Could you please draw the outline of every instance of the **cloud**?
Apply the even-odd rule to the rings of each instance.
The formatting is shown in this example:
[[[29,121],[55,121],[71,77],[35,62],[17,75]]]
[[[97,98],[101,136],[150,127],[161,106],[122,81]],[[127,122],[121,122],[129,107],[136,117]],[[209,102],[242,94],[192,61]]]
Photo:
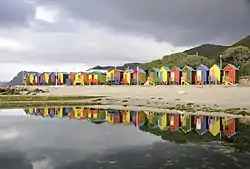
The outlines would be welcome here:
[[[166,0],[158,0],[157,2],[153,2],[150,0],[143,0],[136,1],[130,0],[126,1],[118,0],[111,0],[105,3],[97,0],[88,1],[74,0],[69,1],[65,0],[53,0],[55,1],[46,0],[40,1],[38,0],[39,3],[50,5],[59,8],[64,9],[71,17],[89,21],[89,22],[102,24],[118,31],[136,35],[147,36],[151,36],[155,38],[159,41],[165,41],[170,42],[175,46],[190,46],[192,45],[206,42],[219,41],[226,43],[230,43],[243,37],[250,33],[250,8],[246,0],[219,0],[221,1],[214,0],[206,1],[194,0],[184,1],[178,0],[174,1]]]
[[[13,129],[0,129],[0,141],[12,140],[18,137],[19,136],[19,132],[17,130]]]
[[[31,3],[30,3],[26,0],[1,0],[0,3],[0,27],[9,28],[13,28],[13,26],[17,27],[22,26],[27,26],[29,23],[29,19],[30,21],[33,17],[35,11]]]

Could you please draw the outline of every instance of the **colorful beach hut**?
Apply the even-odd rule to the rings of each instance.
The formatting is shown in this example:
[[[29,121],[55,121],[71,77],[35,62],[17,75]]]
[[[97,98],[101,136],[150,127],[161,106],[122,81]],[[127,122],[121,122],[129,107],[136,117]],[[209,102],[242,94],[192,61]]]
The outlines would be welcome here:
[[[131,124],[131,114],[129,110],[123,110],[125,111],[121,111],[122,118],[123,120],[123,124],[127,125],[130,124]]]
[[[37,72],[33,73],[33,80],[32,84],[35,85],[39,85],[40,83],[40,77],[41,73]]]
[[[133,77],[133,74],[134,70],[132,69],[126,69],[123,74],[123,77],[122,84],[127,85],[131,85]]]
[[[195,70],[191,67],[186,65],[182,70],[181,80],[182,78],[182,83],[189,84],[195,84],[195,78],[196,74]]]
[[[62,85],[66,84],[66,80],[68,79],[68,73],[66,72],[58,72],[57,79],[57,83],[58,85]]]
[[[149,70],[149,78],[154,82],[152,83],[158,84],[159,82],[159,73],[160,69],[157,68],[153,68]]]
[[[142,69],[140,67],[139,69],[135,69],[133,73],[133,77],[132,82],[133,85],[137,85],[137,80],[139,84],[140,85],[144,84],[147,80],[146,72]]]
[[[162,66],[159,71],[159,83],[165,84],[169,84],[170,70],[170,68],[166,66]]]
[[[121,70],[118,69],[114,68],[112,68],[114,69],[110,69],[107,74],[107,78],[109,83],[112,84],[116,85],[120,85],[122,81],[123,77],[123,72],[125,71]]]
[[[222,131],[224,135],[228,138],[230,138],[236,134],[236,119],[231,117],[224,117],[222,120],[222,127],[223,125],[222,129],[223,127]]]
[[[148,114],[149,124],[154,128],[158,128],[159,127],[158,124],[158,118],[159,118],[158,114],[153,112],[149,112]]]
[[[223,83],[228,82],[233,84],[237,83],[239,75],[238,76],[239,69],[235,66],[232,64],[228,64],[224,67],[223,72]]]
[[[84,72],[77,72],[74,76],[74,80],[73,84],[76,85],[84,85],[88,84],[88,74]]]
[[[180,67],[175,66],[171,68],[170,73],[170,84],[177,84],[177,85],[181,83],[181,77],[182,71]]]
[[[180,129],[185,133],[187,133],[191,131],[194,125],[193,116],[184,114],[181,114],[180,117]]]
[[[169,114],[170,124],[170,129],[173,131],[177,131],[180,127],[180,115],[178,114]]]
[[[146,114],[143,112],[135,111],[131,111],[131,120],[135,127],[136,126],[141,126],[145,124],[146,120]]]
[[[158,125],[161,130],[168,130],[169,129],[168,118],[167,114],[165,113],[161,114],[160,113],[158,120]]]
[[[205,65],[201,64],[196,70],[196,83],[208,84],[209,80],[208,81],[209,72],[209,68]]]
[[[39,84],[42,85],[48,85],[49,83],[49,78],[50,72],[44,72],[40,74],[39,79]]]
[[[53,118],[57,117],[56,108],[51,107],[49,108],[48,109],[48,113],[51,118]]]
[[[78,72],[71,72],[68,74],[68,78],[66,80],[66,84],[69,85],[73,85],[74,84],[75,76],[75,74]]]
[[[209,117],[209,122],[208,120],[209,124],[209,129],[210,133],[214,136],[217,136],[221,131],[221,121],[220,117]]]
[[[34,85],[34,74],[36,73],[26,73],[24,77],[25,80],[27,85]]]
[[[207,116],[203,116],[199,115],[194,117],[195,129],[198,133],[200,135],[201,135],[205,134],[208,130],[209,125],[208,124],[208,118]]]
[[[51,72],[49,75],[49,84],[51,85],[55,85],[57,82],[56,83],[57,79],[57,72]]]
[[[216,64],[215,64],[210,68],[209,73],[209,80],[210,84],[221,84],[222,78],[222,73],[223,73],[219,66]]]
[[[92,72],[88,74],[89,84],[94,85],[98,85],[107,83],[106,82],[106,75],[105,73],[94,71],[96,72]]]

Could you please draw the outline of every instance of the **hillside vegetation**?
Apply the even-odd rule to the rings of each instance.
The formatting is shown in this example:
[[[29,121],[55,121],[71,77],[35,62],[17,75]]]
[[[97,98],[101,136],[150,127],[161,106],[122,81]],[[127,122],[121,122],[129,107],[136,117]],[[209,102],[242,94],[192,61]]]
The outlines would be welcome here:
[[[240,68],[240,75],[250,75],[250,36],[247,37],[237,42],[230,46],[226,46],[210,44],[204,44],[200,46],[187,50],[181,53],[177,53],[163,56],[161,59],[154,60],[150,62],[144,63],[140,65],[142,68],[147,69],[147,70],[155,67],[158,68],[162,66],[167,66],[171,68],[171,67],[176,66],[183,67],[186,65],[188,65],[194,68],[197,68],[200,64],[204,64],[208,66],[212,66],[214,64],[219,64],[220,59],[220,55],[222,55],[223,66],[224,66],[229,63],[233,64],[239,68]]]

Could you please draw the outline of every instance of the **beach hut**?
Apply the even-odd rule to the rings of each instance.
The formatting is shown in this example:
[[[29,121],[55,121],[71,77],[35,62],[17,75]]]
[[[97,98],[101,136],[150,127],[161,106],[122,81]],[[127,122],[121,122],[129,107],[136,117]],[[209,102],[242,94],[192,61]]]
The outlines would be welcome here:
[[[222,122],[222,129],[223,127],[222,131],[224,135],[228,138],[230,138],[236,134],[236,119],[231,117],[223,117]]]
[[[221,84],[222,77],[222,73],[223,73],[219,66],[216,64],[215,64],[210,68],[209,73],[209,80],[210,84]]]
[[[66,84],[69,85],[73,85],[74,84],[75,76],[76,72],[71,72],[68,74],[68,78],[66,80]]]
[[[26,73],[23,78],[23,84],[26,85],[31,85],[29,77],[30,75],[30,73]]]
[[[152,83],[158,84],[159,82],[159,73],[160,69],[157,68],[153,68],[149,70],[149,78],[154,82]]]
[[[56,110],[55,111],[57,115],[57,118],[63,118],[64,117],[63,112],[63,107],[58,107],[54,109]]]
[[[68,73],[66,72],[58,72],[57,79],[57,83],[58,85],[62,85],[66,84],[66,80],[68,79]]]
[[[220,117],[209,117],[209,121],[208,119],[209,125],[209,129],[210,133],[214,136],[217,136],[221,131],[221,121]]]
[[[169,114],[169,117],[168,115],[170,122],[170,129],[173,131],[177,131],[180,127],[180,118],[179,114]]]
[[[159,71],[159,83],[165,84],[169,84],[170,70],[170,68],[166,66],[162,66]]]
[[[49,108],[40,108],[39,113],[43,118],[50,116],[49,115]]]
[[[110,84],[119,85],[121,84],[123,77],[123,70],[118,70],[120,69],[112,68],[114,69],[110,69],[107,74],[108,81]]]
[[[190,85],[188,84],[195,84],[195,78],[196,74],[195,70],[191,67],[186,65],[182,70],[181,80],[182,78],[182,83]]]
[[[39,85],[40,83],[40,77],[41,73],[37,72],[33,73],[33,83],[31,84],[35,85]]]
[[[209,80],[208,82],[209,71],[209,68],[205,65],[201,64],[196,70],[196,83],[208,84]]]
[[[103,72],[94,71],[96,72],[92,72],[88,74],[89,84],[94,85],[98,85],[107,83],[106,82],[106,73],[101,73]]]
[[[121,114],[119,110],[109,110],[107,114],[108,119],[107,120],[108,122],[112,124],[123,123],[122,115]]]
[[[227,64],[224,68],[223,71],[224,71],[223,76],[224,74],[223,79],[223,83],[228,82],[233,84],[237,83],[239,75],[238,76],[239,69],[235,66],[231,64]]]
[[[175,66],[171,68],[170,73],[170,84],[177,84],[177,85],[181,83],[181,72],[182,74],[181,70],[182,71],[180,67]]]
[[[195,129],[198,133],[200,135],[201,135],[205,134],[208,130],[209,125],[208,124],[208,118],[207,116],[203,116],[199,115],[194,117]]]
[[[48,113],[51,118],[53,118],[57,117],[56,108],[51,107],[49,108],[48,109]]]
[[[34,85],[34,74],[36,73],[26,73],[26,75],[24,77],[27,85]]]
[[[180,117],[180,128],[184,133],[188,133],[189,132],[193,129],[194,123],[193,116],[184,114],[181,114]]]
[[[163,113],[159,115],[158,121],[158,125],[161,131],[162,130],[168,130],[169,129],[168,118],[167,114],[165,113]]]
[[[139,84],[140,85],[144,84],[147,80],[147,76],[145,71],[143,69],[139,68],[140,69],[135,69],[133,73],[132,83],[133,85],[137,85],[137,80]],[[138,76],[138,80],[137,78]]]
[[[133,74],[134,70],[132,69],[126,69],[123,74],[123,77],[122,84],[127,85],[131,85],[132,80],[133,78]]]
[[[76,85],[84,85],[88,84],[88,74],[84,72],[77,72],[76,74],[75,72],[73,84]]]
[[[39,79],[39,84],[42,85],[48,85],[49,83],[49,78],[50,72],[44,72],[40,74]]]
[[[49,75],[49,84],[52,85],[56,85],[57,77],[57,72],[51,72]]]
[[[146,120],[146,114],[143,112],[135,111],[131,111],[131,120],[135,127],[136,126],[141,126],[145,124]]]

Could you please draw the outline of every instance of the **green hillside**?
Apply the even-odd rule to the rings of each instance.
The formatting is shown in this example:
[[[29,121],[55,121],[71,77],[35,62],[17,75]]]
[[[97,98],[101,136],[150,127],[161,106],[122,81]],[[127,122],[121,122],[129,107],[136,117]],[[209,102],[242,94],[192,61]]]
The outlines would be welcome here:
[[[231,63],[235,65],[239,68],[240,68],[240,74],[243,75],[250,75],[250,36],[247,36],[247,37],[235,43],[230,46],[226,46],[211,44],[204,44],[200,46],[192,48],[181,53],[177,53],[163,56],[161,59],[154,60],[150,62],[144,63],[140,65],[143,68],[147,70],[155,67],[158,68],[162,66],[166,66],[171,67],[176,66],[183,67],[186,65],[188,65],[194,68],[197,68],[200,64],[204,64],[208,66],[210,66],[213,64],[219,64],[220,58],[219,56],[222,55],[223,65],[228,64],[226,63]]]

